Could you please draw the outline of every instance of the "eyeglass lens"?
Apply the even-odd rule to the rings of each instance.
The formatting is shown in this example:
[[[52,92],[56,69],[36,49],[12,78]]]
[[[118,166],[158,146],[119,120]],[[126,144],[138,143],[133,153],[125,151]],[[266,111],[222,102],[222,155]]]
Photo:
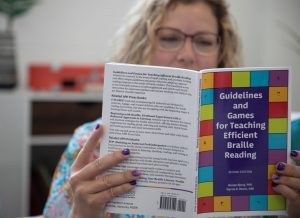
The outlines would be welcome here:
[[[199,33],[189,36],[178,30],[170,28],[160,28],[157,32],[157,39],[160,47],[164,49],[172,51],[176,51],[180,49],[184,44],[187,37],[193,38],[192,39],[193,45],[196,52],[202,54],[208,54],[213,52],[217,50],[219,45],[219,42],[218,37],[216,34],[203,32]]]

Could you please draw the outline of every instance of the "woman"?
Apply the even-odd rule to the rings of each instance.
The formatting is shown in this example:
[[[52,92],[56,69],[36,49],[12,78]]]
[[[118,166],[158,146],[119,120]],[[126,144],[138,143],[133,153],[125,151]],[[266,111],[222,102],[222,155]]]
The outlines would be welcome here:
[[[236,67],[240,65],[239,41],[234,31],[226,5],[223,0],[140,0],[132,10],[117,37],[120,41],[115,41],[116,49],[111,61],[138,64],[144,64],[186,68],[199,70],[207,68],[226,67]],[[98,124],[102,120],[96,120],[95,122],[86,124],[77,129],[66,150],[59,164],[55,173],[49,198],[44,211],[45,217],[103,217],[106,203],[115,196],[131,191],[142,172],[138,170],[128,171],[107,176],[98,176],[108,169],[129,158],[130,150],[117,151],[104,157],[98,158],[99,145],[98,141],[103,131],[103,127]],[[299,173],[294,166],[281,163],[278,168],[280,176],[274,177],[275,190],[291,199],[296,199],[295,204],[299,205],[299,196],[295,190],[300,190]]]

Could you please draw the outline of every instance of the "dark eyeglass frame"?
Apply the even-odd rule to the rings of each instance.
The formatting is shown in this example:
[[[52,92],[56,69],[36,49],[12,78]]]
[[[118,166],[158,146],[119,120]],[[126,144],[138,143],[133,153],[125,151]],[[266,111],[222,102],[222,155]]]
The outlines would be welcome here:
[[[193,48],[197,54],[209,56],[215,52],[217,52],[220,47],[221,43],[221,39],[219,35],[220,34],[209,32],[199,32],[192,34],[187,34],[178,29],[170,27],[159,27],[155,30],[155,34],[156,38],[158,36],[158,32],[162,30],[170,30],[179,33],[182,37],[183,35],[183,41],[182,45],[177,47],[178,48],[171,49],[163,47],[162,47],[160,43],[160,48],[164,50],[174,52],[178,51],[182,48],[185,43],[187,38],[190,38],[193,45]],[[214,51],[212,51],[209,53],[201,51],[200,51],[196,48],[195,47],[193,39],[198,36],[201,35],[211,35],[216,36],[217,44],[217,45]]]

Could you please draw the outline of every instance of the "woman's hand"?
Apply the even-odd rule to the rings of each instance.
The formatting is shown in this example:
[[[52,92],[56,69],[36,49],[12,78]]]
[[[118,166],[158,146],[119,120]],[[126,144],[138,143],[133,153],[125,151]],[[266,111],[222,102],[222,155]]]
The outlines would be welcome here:
[[[129,150],[125,149],[121,151],[116,151],[103,157],[96,158],[94,154],[94,150],[99,144],[99,139],[103,132],[103,127],[98,125],[79,153],[71,168],[71,175],[69,181],[73,197],[73,202],[71,211],[69,217],[102,217],[104,213],[104,209],[107,202],[111,200],[112,198],[127,192],[133,189],[140,174],[140,171],[136,170],[130,171],[126,171],[109,175],[102,175],[105,171],[117,165],[123,161],[129,158]]]
[[[289,201],[288,206],[288,213],[290,218],[299,218],[300,216],[300,167],[291,164],[283,163],[278,163],[276,166],[277,174],[276,174],[272,176],[273,182],[273,188],[276,192],[281,194],[286,197]],[[296,161],[296,162],[300,162],[300,155],[299,151],[292,151],[291,154],[292,159]]]

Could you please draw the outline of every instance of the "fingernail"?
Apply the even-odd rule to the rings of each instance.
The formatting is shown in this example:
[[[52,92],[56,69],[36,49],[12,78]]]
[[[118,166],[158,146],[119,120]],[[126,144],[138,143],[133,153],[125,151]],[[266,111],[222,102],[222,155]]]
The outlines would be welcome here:
[[[276,187],[278,184],[273,182],[272,183],[272,187]]]
[[[132,170],[132,175],[135,176],[140,176],[141,175],[141,171],[139,170],[134,170],[133,172]]]
[[[100,126],[98,123],[95,128],[97,130]]]
[[[298,152],[294,150],[292,150],[290,154],[292,157],[297,157],[298,156]]]
[[[136,180],[132,180],[134,181],[130,181],[129,183],[134,186],[135,185],[137,184]]]
[[[279,163],[277,166],[277,170],[279,171],[283,171],[285,169],[285,165],[283,163]]]
[[[281,177],[279,175],[275,174],[273,174],[272,177],[273,180],[277,180]]]
[[[129,155],[130,154],[130,150],[127,148],[125,149],[123,149],[122,152],[123,155]]]

